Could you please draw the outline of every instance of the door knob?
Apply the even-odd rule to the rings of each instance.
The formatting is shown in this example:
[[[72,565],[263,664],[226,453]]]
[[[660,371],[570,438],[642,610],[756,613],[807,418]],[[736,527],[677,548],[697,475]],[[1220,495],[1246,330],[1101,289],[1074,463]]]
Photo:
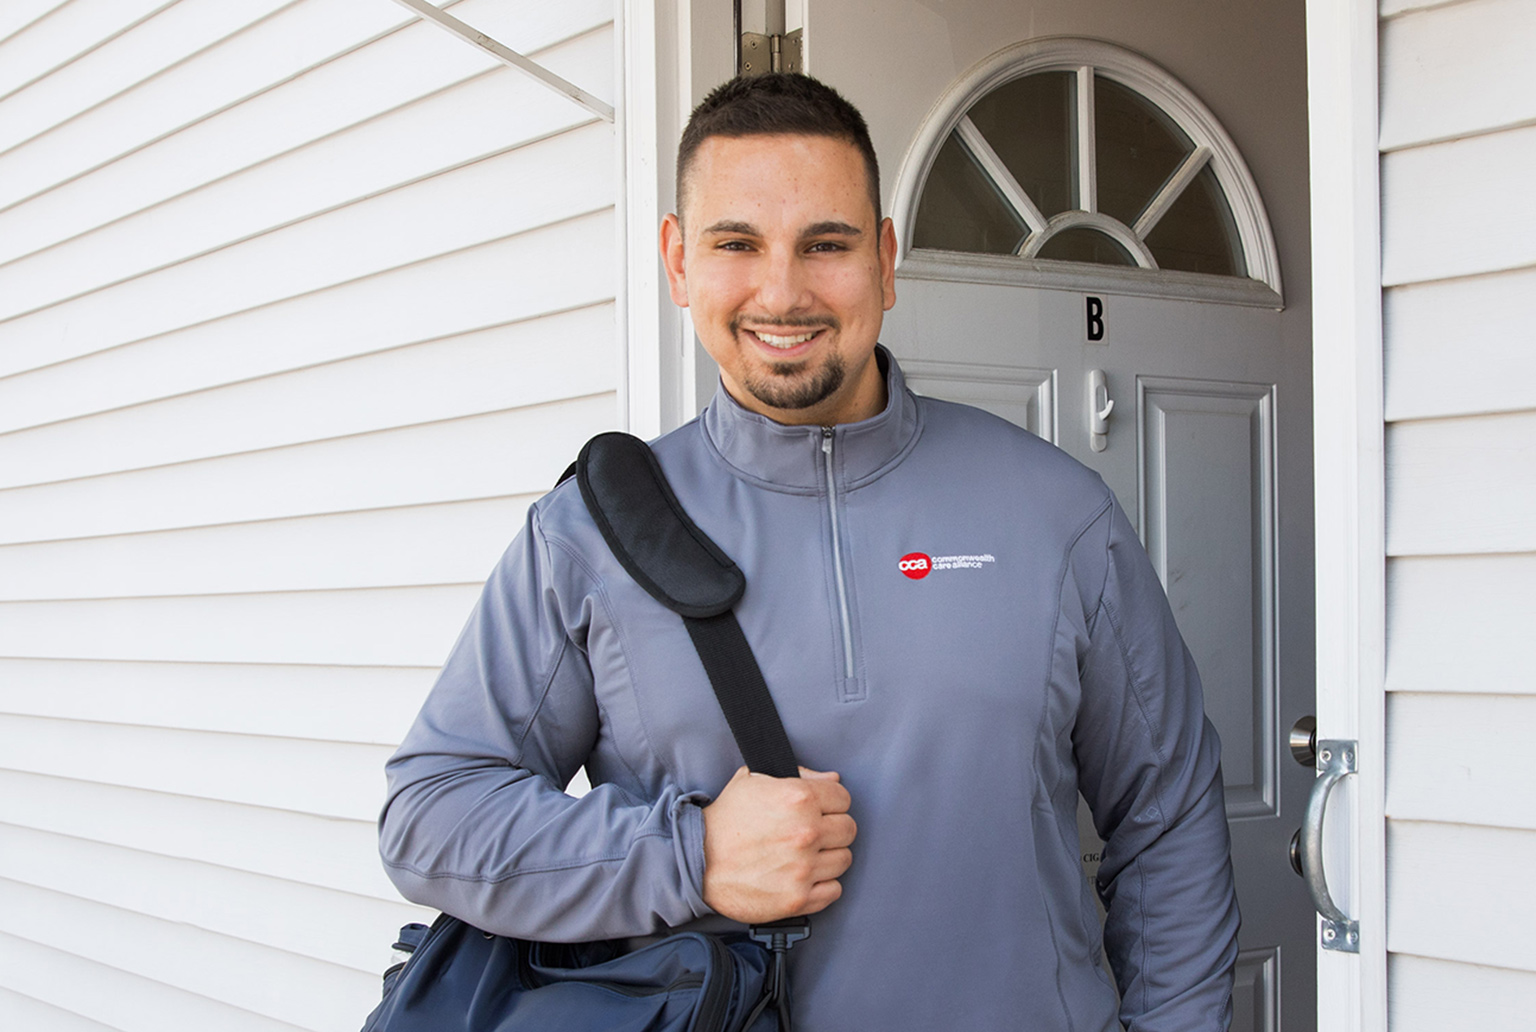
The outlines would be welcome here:
[[[1313,768],[1316,763],[1316,718],[1311,715],[1305,715],[1298,720],[1290,732],[1288,742],[1291,753],[1297,762],[1304,767]]]

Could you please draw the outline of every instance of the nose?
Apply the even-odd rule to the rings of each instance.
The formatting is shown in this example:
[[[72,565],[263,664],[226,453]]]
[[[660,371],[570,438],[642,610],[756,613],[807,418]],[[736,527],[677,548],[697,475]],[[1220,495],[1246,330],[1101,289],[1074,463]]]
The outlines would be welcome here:
[[[761,273],[757,286],[756,299],[765,315],[782,316],[805,310],[811,306],[811,291],[806,268],[795,248],[776,248],[769,253],[761,264]]]

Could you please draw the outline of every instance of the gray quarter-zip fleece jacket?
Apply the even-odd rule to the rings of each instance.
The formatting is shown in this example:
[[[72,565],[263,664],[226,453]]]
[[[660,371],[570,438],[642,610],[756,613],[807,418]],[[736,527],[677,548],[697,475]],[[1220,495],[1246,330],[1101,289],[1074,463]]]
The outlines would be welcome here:
[[[782,426],[744,410],[722,390],[701,417],[653,443],[657,456],[686,511],[746,572],[748,588],[737,610],[802,764],[841,773],[859,829],[841,900],[813,918],[813,936],[791,951],[797,1032],[1116,1029],[1117,994],[1099,964],[1101,929],[1079,858],[1075,800],[1081,790],[1107,843],[1097,885],[1109,909],[1103,937],[1120,986],[1119,1020],[1132,1030],[1190,1032],[1227,1027],[1238,926],[1215,732],[1204,718],[1199,680],[1149,560],[1101,479],[1049,444],[974,408],[913,396],[884,350],[890,401],[877,417],[831,428]],[[495,933],[567,941],[734,927],[702,901],[704,806],[742,763],[683,624],[622,572],[569,481],[540,500],[495,571],[407,739],[388,765],[389,797],[380,823],[383,860],[402,893]],[[561,790],[583,764],[595,788],[579,800]]]

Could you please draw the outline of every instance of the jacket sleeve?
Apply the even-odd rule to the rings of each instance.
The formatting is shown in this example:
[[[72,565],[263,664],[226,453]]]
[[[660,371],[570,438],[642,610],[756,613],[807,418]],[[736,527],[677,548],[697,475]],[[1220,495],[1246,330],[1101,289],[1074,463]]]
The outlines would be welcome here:
[[[591,754],[601,730],[592,674],[583,646],[593,593],[571,588],[570,560],[545,540],[535,506],[526,525],[498,565],[411,730],[387,765],[388,795],[380,820],[380,850],[387,872],[403,895],[494,933],[553,941],[574,941],[649,934],[711,912],[702,900],[703,828],[698,797],[671,788],[650,799],[612,784],[599,785],[578,800],[562,790]],[[552,555],[566,562],[558,573]]]
[[[1088,616],[1088,646],[1080,659],[1082,703],[1073,737],[1080,784],[1105,847],[1096,887],[1107,908],[1104,943],[1121,992],[1121,1018],[1129,1032],[1199,1032],[1229,1028],[1238,924],[1216,732],[1205,716],[1200,681],[1154,569],[1124,514],[1112,502],[1099,522],[1079,540],[1079,577],[1103,578],[1102,587],[1081,597],[1099,600]]]

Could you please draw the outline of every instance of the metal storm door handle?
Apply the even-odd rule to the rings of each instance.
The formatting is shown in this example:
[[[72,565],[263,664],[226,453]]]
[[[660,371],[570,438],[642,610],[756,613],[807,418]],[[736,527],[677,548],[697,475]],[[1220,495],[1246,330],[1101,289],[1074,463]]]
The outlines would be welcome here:
[[[1105,372],[1101,369],[1091,369],[1088,376],[1088,403],[1090,438],[1091,447],[1094,452],[1102,452],[1106,449],[1109,420],[1114,408],[1115,402],[1109,397]]]
[[[1302,873],[1314,906],[1321,917],[1321,945],[1322,949],[1351,953],[1359,953],[1359,924],[1343,913],[1333,901],[1326,882],[1322,848],[1324,817],[1331,792],[1344,777],[1356,773],[1357,742],[1350,740],[1319,740],[1316,746],[1318,775],[1312,788],[1300,833],[1298,854]]]

